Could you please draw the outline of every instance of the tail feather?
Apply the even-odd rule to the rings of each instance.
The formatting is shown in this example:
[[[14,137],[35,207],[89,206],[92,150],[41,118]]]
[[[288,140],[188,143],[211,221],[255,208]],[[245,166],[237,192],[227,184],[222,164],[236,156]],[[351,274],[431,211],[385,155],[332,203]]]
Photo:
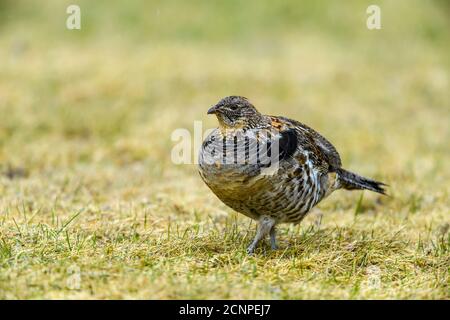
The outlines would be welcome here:
[[[348,190],[365,189],[373,191],[381,194],[386,195],[386,191],[384,187],[387,186],[386,184],[367,178],[360,176],[356,174],[340,168],[337,171],[338,176],[341,187]]]

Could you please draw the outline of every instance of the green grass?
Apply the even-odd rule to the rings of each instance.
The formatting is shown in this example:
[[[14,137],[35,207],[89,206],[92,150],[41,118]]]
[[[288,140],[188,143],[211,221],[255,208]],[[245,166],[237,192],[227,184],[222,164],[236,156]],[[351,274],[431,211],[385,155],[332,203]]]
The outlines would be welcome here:
[[[4,1],[0,3],[0,186],[0,298],[89,298],[159,298],[366,299],[448,299],[450,255],[449,146],[449,38],[448,5],[441,1],[380,1],[383,28],[378,32],[365,29],[367,1],[301,3],[289,1],[277,4],[267,1],[226,2],[130,1],[122,3],[79,1],[83,16],[81,32],[65,30],[66,2],[57,0],[34,4],[24,1]],[[203,184],[194,165],[174,165],[170,160],[172,130],[179,128],[193,129],[194,120],[204,120],[204,128],[216,126],[216,120],[205,115],[207,108],[221,97],[232,94],[246,95],[262,112],[288,116],[309,124],[330,139],[341,153],[345,168],[389,183],[389,198],[367,193],[338,191],[321,203],[299,226],[284,225],[279,228],[279,251],[270,251],[268,244],[261,246],[253,257],[244,252],[254,233],[255,223],[225,207]]]

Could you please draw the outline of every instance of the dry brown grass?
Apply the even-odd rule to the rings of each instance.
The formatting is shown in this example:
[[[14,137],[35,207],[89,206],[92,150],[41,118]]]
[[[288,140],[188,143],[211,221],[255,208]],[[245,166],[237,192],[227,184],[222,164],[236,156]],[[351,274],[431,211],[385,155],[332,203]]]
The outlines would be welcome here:
[[[0,298],[341,298],[449,298],[449,137],[448,20],[435,2],[383,2],[384,26],[380,32],[367,31],[364,20],[366,3],[354,2],[345,7],[320,3],[316,9],[305,4],[304,11],[316,18],[298,21],[288,17],[290,10],[271,11],[264,6],[252,16],[253,1],[241,9],[252,17],[245,32],[218,17],[216,30],[204,30],[224,9],[233,21],[246,25],[234,9],[225,4],[198,6],[190,21],[169,19],[171,14],[192,13],[193,9],[161,3],[144,5],[137,2],[103,11],[101,3],[90,9],[88,1],[80,2],[87,18],[85,26],[76,36],[63,28],[64,5],[52,0],[38,8],[10,4],[7,10],[14,19],[6,20],[0,44],[0,278]],[[193,120],[204,120],[205,128],[215,126],[215,120],[204,115],[208,106],[229,93],[248,96],[262,112],[293,117],[319,130],[337,146],[348,169],[390,183],[389,197],[358,193],[337,192],[319,206],[300,226],[283,226],[280,230],[281,250],[273,252],[264,246],[251,258],[244,251],[253,234],[254,223],[225,207],[203,184],[194,165],[176,166],[170,160],[172,130],[182,127],[192,130]],[[161,19],[147,23],[143,12],[155,12],[153,8],[161,8]],[[136,23],[123,12],[131,12],[140,17]],[[326,12],[336,12],[332,24]],[[153,24],[163,30],[160,36],[152,28]],[[56,15],[62,7],[62,18]]]

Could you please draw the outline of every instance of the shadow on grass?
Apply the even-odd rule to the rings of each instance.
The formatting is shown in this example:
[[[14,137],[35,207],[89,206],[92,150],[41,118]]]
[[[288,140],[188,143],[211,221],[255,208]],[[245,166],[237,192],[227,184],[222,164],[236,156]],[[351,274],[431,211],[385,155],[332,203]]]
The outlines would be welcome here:
[[[245,257],[268,260],[272,259],[287,260],[298,258],[310,259],[315,256],[329,258],[346,257],[350,260],[357,258],[366,263],[380,261],[388,255],[405,251],[409,243],[403,240],[395,233],[387,233],[380,230],[359,230],[354,228],[342,227],[324,228],[320,229],[315,226],[303,227],[281,228],[278,237],[279,250],[271,250],[268,239],[261,241],[257,249],[252,256],[247,255],[246,250],[254,235],[255,230],[250,227],[244,228],[234,224],[221,230],[213,229],[193,232],[192,228],[187,228],[177,235],[172,235],[172,239],[163,239],[160,245],[168,250],[176,248],[185,254],[196,255],[206,258],[211,258],[217,255],[226,255],[244,258]]]

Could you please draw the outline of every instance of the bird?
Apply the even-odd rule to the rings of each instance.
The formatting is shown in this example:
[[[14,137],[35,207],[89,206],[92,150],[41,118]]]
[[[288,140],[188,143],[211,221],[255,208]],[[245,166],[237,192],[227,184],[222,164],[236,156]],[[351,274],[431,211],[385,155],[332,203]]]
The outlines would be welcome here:
[[[387,184],[367,178],[342,168],[341,157],[331,142],[312,128],[298,121],[281,116],[263,115],[247,98],[240,96],[227,96],[211,107],[206,114],[216,116],[219,124],[204,140],[199,149],[198,162],[198,170],[202,179],[209,188],[225,205],[257,222],[256,235],[246,250],[248,254],[253,254],[259,242],[270,235],[270,248],[277,250],[276,233],[276,226],[283,223],[298,224],[314,206],[333,192],[339,189],[352,190],[368,190],[385,195]]]

